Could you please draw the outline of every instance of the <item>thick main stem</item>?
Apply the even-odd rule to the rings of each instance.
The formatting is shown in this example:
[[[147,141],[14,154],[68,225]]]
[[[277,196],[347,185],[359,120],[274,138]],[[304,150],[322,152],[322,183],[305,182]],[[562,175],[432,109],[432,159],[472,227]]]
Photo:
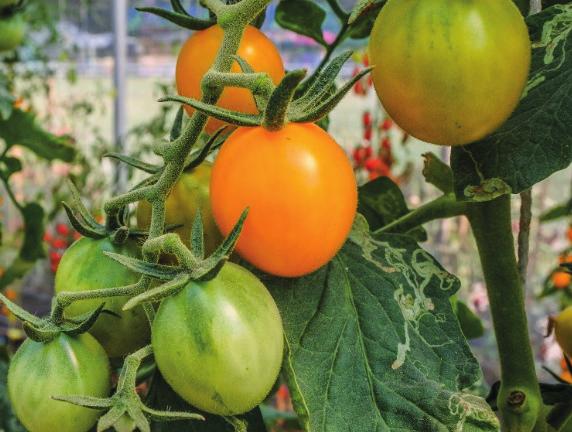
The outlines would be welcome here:
[[[487,288],[501,365],[501,387],[497,401],[501,416],[504,432],[531,432],[539,419],[542,402],[534,364],[534,360],[530,342],[525,306],[523,285],[518,271],[511,222],[510,196],[506,195],[489,202],[472,204],[468,214],[478,248]]]

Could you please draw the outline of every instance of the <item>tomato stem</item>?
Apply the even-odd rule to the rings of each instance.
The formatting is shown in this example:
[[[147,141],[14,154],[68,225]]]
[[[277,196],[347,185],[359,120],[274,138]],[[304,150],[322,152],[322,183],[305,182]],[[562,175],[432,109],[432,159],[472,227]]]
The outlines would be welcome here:
[[[477,244],[487,288],[501,365],[501,386],[497,400],[503,424],[503,432],[531,432],[537,423],[542,405],[540,390],[536,375],[533,355],[530,343],[522,282],[519,274],[515,251],[511,217],[510,196],[506,195],[491,201],[471,204],[468,214]]]
[[[468,202],[457,201],[454,194],[450,193],[442,196],[423,205],[375,231],[375,234],[388,233],[404,233],[412,229],[434,220],[458,216],[466,214],[469,204]]]

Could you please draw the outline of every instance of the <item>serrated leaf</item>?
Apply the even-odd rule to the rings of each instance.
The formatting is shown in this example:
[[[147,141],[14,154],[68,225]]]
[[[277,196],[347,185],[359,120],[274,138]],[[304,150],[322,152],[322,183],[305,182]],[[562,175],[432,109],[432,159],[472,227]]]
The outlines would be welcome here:
[[[71,144],[69,138],[56,136],[44,130],[38,123],[33,114],[17,109],[16,108],[8,120],[0,120],[0,138],[4,140],[8,146],[19,145],[24,146],[39,156],[47,160],[59,159],[66,162],[70,162],[75,158],[76,150]]]
[[[516,110],[506,123],[492,135],[477,143],[453,149],[451,163],[455,176],[455,190],[458,197],[463,197],[467,187],[480,185],[483,179],[500,179],[510,186],[513,193],[520,193],[559,170],[566,168],[572,161],[572,135],[569,128],[572,123],[572,4],[554,6],[538,14],[530,16],[527,20],[533,42],[532,69],[525,96]]]
[[[389,235],[375,239],[364,229],[354,231],[338,255],[326,266],[311,275],[298,279],[265,278],[264,282],[275,298],[283,319],[287,349],[284,370],[293,398],[294,405],[305,430],[315,432],[380,431],[415,431],[420,432],[466,430],[499,431],[499,421],[484,399],[464,391],[481,378],[480,367],[471,353],[448,300],[459,289],[459,281],[447,272],[425,251],[407,236]]]
[[[358,193],[358,212],[365,217],[371,230],[375,231],[403,216],[410,212],[404,197],[400,189],[392,180],[387,177],[380,177],[367,183],[359,188]],[[423,228],[419,227],[407,233],[418,241],[425,241],[427,238],[427,234]]]
[[[276,9],[275,20],[283,28],[308,37],[314,40],[322,46],[329,46],[324,38],[322,27],[326,17],[326,13],[324,9],[319,6],[316,2],[309,0],[281,0]]]
[[[187,403],[176,394],[164,380],[158,371],[153,377],[152,384],[146,402],[147,406],[160,410],[196,412],[203,414],[206,421],[181,421],[173,423],[168,423],[152,422],[152,432],[234,432],[234,428],[223,418],[215,415],[201,412]],[[247,432],[265,432],[267,431],[259,409],[257,408],[250,412],[238,417],[247,421],[248,425]]]

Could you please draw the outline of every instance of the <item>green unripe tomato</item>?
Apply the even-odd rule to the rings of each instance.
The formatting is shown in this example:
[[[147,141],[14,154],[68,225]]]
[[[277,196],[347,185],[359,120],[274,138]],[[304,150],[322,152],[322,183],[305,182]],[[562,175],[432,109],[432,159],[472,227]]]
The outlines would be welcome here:
[[[28,339],[20,347],[11,361],[8,373],[8,392],[15,414],[29,432],[86,432],[94,426],[101,413],[95,410],[74,405],[64,402],[53,400],[51,396],[63,396],[82,395],[102,398],[109,396],[110,386],[110,369],[107,355],[99,343],[89,334],[72,337],[62,334],[47,344],[41,343]]]
[[[115,245],[108,238],[97,240],[86,238],[81,238],[73,244],[63,255],[57,270],[55,281],[55,292],[59,293],[64,291],[73,292],[79,292],[125,286],[138,282],[140,276],[104,254],[104,250],[132,257],[140,257],[139,247],[134,240],[129,240],[123,245]],[[101,303],[105,302],[105,309],[119,316],[102,313],[92,328],[90,332],[103,346],[111,358],[121,357],[134,351],[148,343],[150,336],[150,328],[143,308],[139,307],[126,311],[121,310],[128,299],[128,297],[112,297],[104,299],[84,300],[72,303],[66,310],[66,316],[74,317],[96,309]]]
[[[527,28],[522,16],[512,0],[388,0],[378,16],[372,31],[369,46],[371,64],[375,67],[372,76],[376,91],[384,107],[397,124],[412,136],[431,143],[445,145],[462,145],[478,140],[490,134],[505,122],[518,104],[527,81],[531,58],[531,46]]]
[[[210,413],[227,416],[247,412],[263,401],[272,388],[277,378],[283,358],[283,331],[281,318],[275,302],[261,281],[247,270],[233,263],[226,263],[220,272],[214,279],[204,282],[191,282],[179,293],[162,301],[153,323],[152,342],[156,362],[161,373],[167,382],[183,399],[200,409]]]
[[[572,306],[569,306],[560,313],[554,320],[554,324],[555,336],[558,343],[564,352],[568,357],[572,358]]]
[[[0,17],[0,52],[13,50],[20,46],[24,39],[26,32],[26,26],[22,14],[16,14],[9,17]]]

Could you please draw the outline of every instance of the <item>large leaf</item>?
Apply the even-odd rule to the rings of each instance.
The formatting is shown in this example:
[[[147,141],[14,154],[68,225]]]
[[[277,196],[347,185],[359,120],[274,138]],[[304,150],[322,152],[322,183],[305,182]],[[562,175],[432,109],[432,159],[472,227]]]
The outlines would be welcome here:
[[[358,210],[366,219],[372,232],[377,230],[410,212],[404,197],[400,189],[392,180],[387,177],[380,177],[367,183],[359,188],[359,195]],[[427,238],[427,234],[421,226],[406,233],[419,241],[425,241]]]
[[[309,0],[281,0],[277,7],[275,18],[277,23],[284,28],[309,37],[324,46],[328,46],[323,36],[322,26],[326,17],[326,12],[317,4],[313,1]]]
[[[297,412],[306,430],[311,432],[462,431],[498,431],[498,420],[484,400],[465,391],[481,377],[480,369],[464,339],[448,298],[459,289],[459,281],[447,272],[409,237],[396,234],[373,239],[364,220],[360,218],[351,236],[339,254],[324,268],[304,278],[296,279],[263,278],[277,302],[283,318],[287,349],[284,368]]]
[[[154,376],[147,400],[149,406],[159,410],[198,412],[204,415],[206,421],[152,422],[152,432],[234,432],[234,427],[221,417],[206,413],[202,413],[198,410],[188,404],[178,396],[164,380],[158,371]],[[247,432],[267,432],[266,428],[263,421],[260,409],[257,408],[239,418],[247,422],[248,426]]]
[[[350,20],[351,23],[348,36],[354,39],[358,39],[365,38],[369,36],[377,16],[386,2],[386,0],[362,0],[357,2],[351,15]]]
[[[69,138],[56,136],[44,130],[38,123],[33,114],[23,111],[19,109],[15,109],[7,120],[0,119],[0,139],[4,140],[8,146],[19,145],[26,147],[41,157],[47,160],[59,159],[68,162],[73,161],[76,150],[70,144]]]
[[[572,160],[572,135],[569,128],[572,123],[572,4],[554,6],[527,19],[533,43],[532,70],[525,94],[517,109],[505,124],[492,135],[477,143],[453,149],[451,162],[455,175],[455,189],[458,197],[465,197],[466,187],[479,186],[483,181],[497,178],[502,180],[511,188],[513,193],[520,193],[559,170],[566,168]]]

